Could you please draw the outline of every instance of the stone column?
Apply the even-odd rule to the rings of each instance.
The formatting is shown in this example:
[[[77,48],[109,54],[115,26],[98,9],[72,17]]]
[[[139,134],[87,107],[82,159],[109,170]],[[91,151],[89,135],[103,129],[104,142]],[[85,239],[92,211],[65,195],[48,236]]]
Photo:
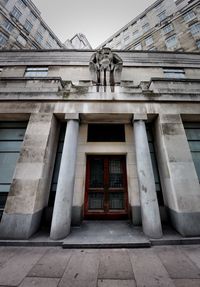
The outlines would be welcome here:
[[[56,151],[59,130],[57,121],[53,114],[41,113],[31,115],[29,120],[24,139],[18,161],[14,172],[13,179],[3,215],[0,225],[0,237],[9,239],[28,239],[31,235],[35,233],[40,225],[41,217],[43,210],[48,204],[49,193]]]
[[[181,117],[179,114],[160,114],[156,122],[156,142],[158,153],[158,162],[165,204],[167,208],[172,224],[177,231],[184,236],[200,236],[200,187],[194,164],[185,132]]]
[[[159,209],[156,192],[155,182],[154,177],[151,159],[147,136],[145,123],[144,119],[148,119],[146,115],[134,115],[134,134],[136,153],[136,158],[138,175],[140,194],[141,207],[142,223],[144,233],[148,236],[152,238],[158,238],[162,237],[162,230]]]
[[[59,174],[58,180],[55,200],[53,214],[50,237],[55,240],[61,239],[65,237],[70,233],[71,221],[71,216],[74,190],[75,172],[76,161],[78,140],[79,128],[79,117],[78,113],[73,115],[66,115],[66,120],[68,120],[66,130],[62,155]]]

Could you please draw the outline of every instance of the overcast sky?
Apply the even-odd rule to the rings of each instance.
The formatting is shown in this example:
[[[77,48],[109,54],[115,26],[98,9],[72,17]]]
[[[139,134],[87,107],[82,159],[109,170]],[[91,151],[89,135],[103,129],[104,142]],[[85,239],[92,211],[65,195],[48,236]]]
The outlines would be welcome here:
[[[103,42],[116,31],[125,25],[136,16],[147,8],[151,4],[156,0],[52,0],[32,0],[41,12],[42,17],[49,26],[62,42],[64,42],[68,39],[72,38],[76,33],[84,33],[86,36],[94,49]]]

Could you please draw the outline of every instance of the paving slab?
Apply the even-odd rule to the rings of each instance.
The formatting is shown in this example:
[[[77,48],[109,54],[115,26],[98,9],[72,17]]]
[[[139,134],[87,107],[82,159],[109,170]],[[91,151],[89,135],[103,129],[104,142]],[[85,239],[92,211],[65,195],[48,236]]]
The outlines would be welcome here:
[[[138,287],[175,287],[175,286],[169,275],[158,257],[154,253],[152,249],[142,249],[138,250],[129,250],[129,254],[133,268],[133,270],[135,277],[136,282]]]
[[[196,265],[200,270],[200,245],[195,245],[197,246],[184,246],[184,248],[182,248],[182,250]]]
[[[130,259],[126,251],[127,250],[100,250],[100,261],[98,278],[101,279],[134,279],[134,276],[131,264]]]
[[[98,280],[98,282],[97,287],[137,287],[136,284],[135,280],[115,280],[102,279]]]
[[[98,251],[88,252],[83,252],[80,250],[75,251],[75,249],[70,259],[64,274],[58,286],[61,287],[96,287],[97,283],[97,279],[99,264],[99,255]]]
[[[71,256],[71,251],[69,250],[64,250],[60,248],[56,247],[52,249],[49,249],[37,263],[31,270],[28,275],[28,276],[33,277],[41,277],[58,278],[62,277],[63,274]]]
[[[200,287],[200,280],[198,279],[175,279],[174,282],[175,286],[178,287]]]
[[[170,275],[171,278],[178,279],[185,279],[183,278],[192,279],[196,279],[200,278],[200,269],[198,269],[196,265],[190,260],[188,256],[186,256],[182,250],[183,249],[179,249],[179,247],[171,246],[167,246],[162,247],[155,247],[154,250],[159,257],[165,267]]]
[[[59,282],[59,279],[53,278],[42,278],[28,277],[30,278],[25,278],[21,284],[20,283],[19,287],[57,287]]]
[[[0,268],[0,285],[12,286],[16,286],[19,285],[31,269],[43,255],[46,251],[46,249],[37,247],[35,248],[29,248],[31,247],[26,248],[22,247],[24,248],[19,248],[19,251],[2,265]]]
[[[0,267],[4,265],[10,258],[19,253],[19,248],[11,247],[0,247]]]

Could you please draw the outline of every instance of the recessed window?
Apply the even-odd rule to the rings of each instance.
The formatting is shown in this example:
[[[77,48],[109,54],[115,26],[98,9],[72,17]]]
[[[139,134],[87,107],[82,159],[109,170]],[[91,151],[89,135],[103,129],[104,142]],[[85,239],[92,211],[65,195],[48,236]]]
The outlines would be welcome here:
[[[200,23],[196,23],[190,26],[190,30],[192,34],[192,35],[196,35],[200,34]]]
[[[25,9],[27,7],[25,1],[21,0],[18,0],[17,3],[22,9]]]
[[[149,23],[146,23],[146,24],[142,26],[143,31],[144,33],[148,31],[150,28],[150,27]]]
[[[128,37],[127,35],[124,39],[125,42],[128,42],[130,39],[129,35]]]
[[[37,18],[31,11],[29,16],[30,20],[35,21],[37,20]]]
[[[13,17],[14,16],[18,21],[19,19],[22,15],[22,13],[18,10],[20,9],[17,9],[14,5],[14,7],[11,13]]]
[[[46,77],[48,74],[48,67],[28,67],[25,72],[25,77]]]
[[[162,31],[163,29],[164,34],[166,34],[172,31],[173,31],[173,25],[171,24],[166,25],[165,27],[163,27]]]
[[[14,27],[9,20],[5,19],[3,23],[3,27],[8,31],[11,32],[14,28]]]
[[[137,30],[135,31],[134,31],[132,35],[133,35],[133,39],[135,39],[139,37],[140,35],[139,31]]]
[[[29,32],[32,30],[33,26],[33,25],[30,21],[26,20],[24,26],[25,29]]]
[[[125,129],[123,124],[88,124],[88,142],[125,142]]]
[[[39,32],[43,34],[45,33],[46,29],[43,25],[40,25],[38,29]]]
[[[172,78],[181,79],[185,78],[185,71],[183,69],[169,68],[164,68],[163,70],[165,78]]]
[[[178,43],[176,35],[174,35],[170,37],[165,40],[165,41],[167,48],[172,48],[176,47]]]
[[[47,49],[51,49],[52,47],[50,43],[48,42],[46,42],[46,47]]]
[[[133,49],[136,50],[142,50],[142,45],[140,43],[136,45]]]
[[[4,35],[4,34],[0,32],[0,47],[2,47],[7,43],[8,39],[8,37]]]
[[[192,11],[191,11],[187,12],[187,13],[183,15],[185,21],[187,22],[195,18],[196,16],[196,14]]]
[[[149,46],[153,44],[153,38],[151,36],[147,38],[146,37],[145,42],[146,46]]]
[[[159,14],[157,15],[160,21],[163,21],[167,16],[166,15],[166,11],[165,10],[163,11]]]
[[[197,42],[196,40],[196,44],[198,48],[199,50],[200,48],[200,40],[198,40]]]
[[[40,45],[43,40],[43,36],[41,34],[37,32],[35,36],[35,39]]]

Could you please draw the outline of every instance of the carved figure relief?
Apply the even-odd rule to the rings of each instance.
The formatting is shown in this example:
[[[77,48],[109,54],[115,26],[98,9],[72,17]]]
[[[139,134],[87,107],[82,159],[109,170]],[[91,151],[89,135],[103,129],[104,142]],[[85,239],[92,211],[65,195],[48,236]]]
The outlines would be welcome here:
[[[90,60],[89,67],[92,79],[92,81],[98,86],[96,87],[102,86],[106,87],[107,86],[111,86],[111,90],[113,90],[112,87],[113,87],[120,84],[122,68],[123,62],[121,58],[116,54],[112,52],[110,48],[101,48],[103,49],[99,50],[93,54]]]

